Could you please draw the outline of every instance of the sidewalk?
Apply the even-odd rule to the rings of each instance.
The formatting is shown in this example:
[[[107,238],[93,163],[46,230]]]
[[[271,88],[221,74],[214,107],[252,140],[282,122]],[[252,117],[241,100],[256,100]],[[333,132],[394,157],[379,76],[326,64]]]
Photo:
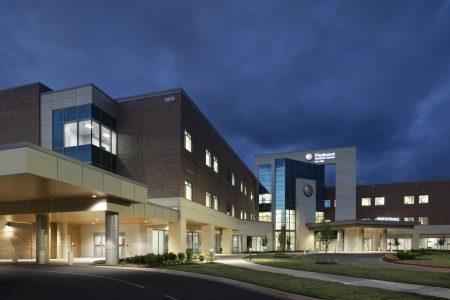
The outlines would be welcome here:
[[[324,281],[328,281],[351,285],[376,288],[394,291],[415,293],[420,295],[440,297],[450,299],[450,288],[445,288],[428,286],[402,283],[369,279],[351,277],[338,275],[319,273],[304,271],[279,268],[255,264],[248,262],[242,258],[248,255],[217,255],[217,262],[250,269],[258,271],[270,272],[304,278],[315,279]]]

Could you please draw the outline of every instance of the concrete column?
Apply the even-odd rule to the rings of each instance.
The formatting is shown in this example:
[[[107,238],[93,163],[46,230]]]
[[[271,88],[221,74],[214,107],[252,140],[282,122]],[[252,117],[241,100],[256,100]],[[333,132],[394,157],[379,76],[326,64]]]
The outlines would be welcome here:
[[[64,222],[65,223],[57,223],[57,234],[56,238],[57,256],[58,259],[67,259],[68,255],[69,248],[68,245],[68,223]]]
[[[215,253],[215,230],[214,225],[211,224],[201,225],[201,236],[202,240],[201,247],[201,251],[206,254],[204,255],[209,255],[211,247]]]
[[[411,242],[411,249],[419,249],[420,242],[420,238],[419,233],[415,232],[413,232]]]
[[[337,252],[342,252],[343,250],[343,230],[337,230]]]
[[[119,213],[106,211],[105,214],[105,244],[106,242],[105,249],[105,263],[108,265],[114,265],[118,264],[119,260],[119,249],[118,245],[119,225]]]
[[[364,252],[364,228],[359,228],[358,237],[358,242],[360,249],[359,251],[362,252]]]
[[[147,248],[147,253],[153,253],[153,228],[147,228],[147,244],[146,242]]]
[[[186,251],[186,219],[182,218],[178,221],[179,222],[169,223],[169,228],[168,232],[169,238],[169,252],[178,253],[182,252],[185,253]]]
[[[381,250],[383,251],[387,251],[387,229],[383,229],[382,231],[381,240]]]
[[[233,230],[231,229],[223,228],[222,231],[222,254],[231,254],[232,252],[232,236]]]
[[[47,264],[49,261],[49,219],[48,214],[37,214],[36,217],[36,262],[39,264]]]

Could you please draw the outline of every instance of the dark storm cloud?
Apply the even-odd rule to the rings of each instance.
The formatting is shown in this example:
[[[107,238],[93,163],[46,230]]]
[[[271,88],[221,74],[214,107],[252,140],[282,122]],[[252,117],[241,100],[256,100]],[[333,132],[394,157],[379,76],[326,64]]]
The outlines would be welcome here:
[[[253,154],[356,145],[358,149],[358,177],[360,182],[401,180],[450,177],[450,121],[450,5],[447,1],[166,1],[0,1],[0,86],[4,87],[36,81],[41,81],[56,89],[93,81],[112,96],[117,97],[180,86],[184,88],[242,158],[251,166]]]

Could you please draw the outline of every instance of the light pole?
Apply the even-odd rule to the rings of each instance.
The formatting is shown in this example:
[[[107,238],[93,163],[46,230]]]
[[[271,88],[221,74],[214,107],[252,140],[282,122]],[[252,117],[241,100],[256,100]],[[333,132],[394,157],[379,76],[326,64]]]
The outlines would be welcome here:
[[[249,256],[249,261],[251,261],[252,248],[249,248],[250,258]]]
[[[215,249],[211,248],[210,249],[210,263],[214,262],[213,261],[213,250]]]

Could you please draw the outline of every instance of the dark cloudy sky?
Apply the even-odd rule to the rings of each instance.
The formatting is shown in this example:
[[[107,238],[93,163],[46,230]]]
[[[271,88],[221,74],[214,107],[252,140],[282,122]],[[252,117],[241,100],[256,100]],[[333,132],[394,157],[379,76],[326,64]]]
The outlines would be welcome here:
[[[251,167],[254,154],[356,145],[358,149],[358,182],[376,182],[439,178],[450,178],[450,1],[429,0],[341,1],[263,0],[211,1],[52,1],[0,0],[0,88],[40,81],[56,89],[93,82],[114,98],[175,87],[183,87],[246,163]]]

